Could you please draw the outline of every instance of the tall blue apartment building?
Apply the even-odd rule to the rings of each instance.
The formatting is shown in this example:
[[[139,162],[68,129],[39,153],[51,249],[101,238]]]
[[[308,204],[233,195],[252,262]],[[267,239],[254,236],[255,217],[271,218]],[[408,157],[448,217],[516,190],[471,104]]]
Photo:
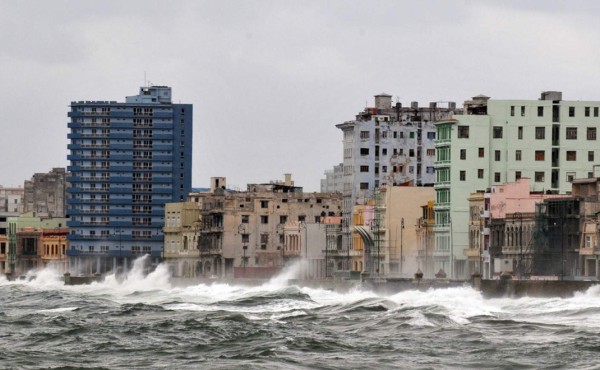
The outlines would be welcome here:
[[[67,201],[70,231],[69,240],[69,270],[73,273],[100,273],[130,268],[134,259],[145,254],[150,254],[153,264],[162,260],[164,245],[164,203],[184,201],[191,189],[192,144],[193,130],[193,106],[189,104],[173,104],[171,100],[171,88],[164,86],[141,87],[139,95],[126,97],[126,102],[104,101],[83,101],[71,102],[71,110],[68,115],[70,161],[67,194]]]

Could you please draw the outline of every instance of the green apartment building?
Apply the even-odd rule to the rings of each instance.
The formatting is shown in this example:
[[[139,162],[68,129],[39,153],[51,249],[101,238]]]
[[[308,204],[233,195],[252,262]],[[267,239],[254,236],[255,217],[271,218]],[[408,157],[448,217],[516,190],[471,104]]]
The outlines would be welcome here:
[[[464,113],[436,124],[436,206],[435,245],[434,258],[436,271],[442,269],[454,278],[466,278],[464,249],[468,248],[469,195],[473,192],[522,178],[531,178],[532,191],[559,193],[570,193],[573,179],[578,178],[593,177],[598,149],[597,132],[600,125],[600,101],[563,101],[561,91],[542,92],[540,100],[494,100],[482,95],[465,102]]]

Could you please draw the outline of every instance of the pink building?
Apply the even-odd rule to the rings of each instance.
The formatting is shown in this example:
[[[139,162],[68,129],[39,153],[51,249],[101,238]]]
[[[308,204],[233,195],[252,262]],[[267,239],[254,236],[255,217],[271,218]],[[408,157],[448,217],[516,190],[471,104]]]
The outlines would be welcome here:
[[[483,272],[483,277],[489,279],[496,278],[504,272],[521,277],[528,274],[530,270],[535,223],[535,216],[536,204],[541,203],[546,199],[571,197],[569,195],[547,194],[539,192],[530,192],[530,178],[522,178],[514,182],[491,187],[490,191],[484,194],[483,228],[482,233],[484,237],[483,243],[484,249],[481,253]]]

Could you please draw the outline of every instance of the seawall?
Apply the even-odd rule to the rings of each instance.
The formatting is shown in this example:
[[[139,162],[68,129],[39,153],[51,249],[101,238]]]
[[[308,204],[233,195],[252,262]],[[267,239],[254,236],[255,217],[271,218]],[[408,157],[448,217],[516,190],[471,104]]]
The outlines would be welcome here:
[[[599,283],[596,281],[578,281],[574,280],[556,281],[526,280],[501,280],[481,280],[480,285],[480,291],[485,298],[495,298],[506,297],[517,298],[526,296],[531,297],[557,297],[566,298],[571,297],[577,292],[582,292]]]

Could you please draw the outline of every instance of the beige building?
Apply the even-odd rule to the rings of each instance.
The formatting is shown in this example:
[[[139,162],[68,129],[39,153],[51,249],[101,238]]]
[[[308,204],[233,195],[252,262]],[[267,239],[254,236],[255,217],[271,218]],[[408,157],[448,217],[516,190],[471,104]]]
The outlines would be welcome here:
[[[588,278],[593,278],[600,279],[600,248],[598,243],[600,226],[600,182],[598,177],[583,179],[574,179],[572,187],[572,195],[581,199],[582,203],[581,215],[583,219],[581,227],[581,236],[579,248],[579,258],[580,274]]]
[[[212,178],[210,191],[190,194],[189,200],[197,204],[201,214],[200,249],[209,251],[214,265],[212,272],[217,276],[236,277],[268,277],[278,273],[288,260],[302,255],[301,245],[309,249],[318,248],[325,251],[325,239],[320,246],[314,246],[308,235],[311,226],[307,225],[320,223],[322,217],[340,216],[342,194],[330,193],[304,193],[301,187],[294,186],[290,175],[286,175],[285,181],[260,184],[249,184],[246,191],[236,191],[226,190],[226,178]],[[294,232],[298,236],[294,242]],[[304,239],[299,237],[306,232]],[[289,223],[297,222],[300,226]]]
[[[200,211],[195,203],[191,202],[182,202],[178,203],[166,203],[165,208],[164,245],[163,258],[169,269],[172,276],[179,277],[194,277],[201,276],[205,270],[204,263],[207,262],[206,271],[210,270],[210,263],[204,259],[205,255],[200,253],[199,244],[200,226]]]
[[[382,211],[388,252],[383,261],[385,265],[381,266],[383,273],[404,276],[411,276],[418,270],[418,249],[417,232],[418,226],[417,221],[422,215],[421,205],[436,197],[433,187],[402,187],[386,186],[381,190],[384,207]]]
[[[421,226],[418,221],[422,216],[422,204],[426,204],[434,198],[435,194],[433,187],[387,186],[379,188],[375,193],[372,206],[356,206],[354,224],[363,226],[355,226],[355,229],[363,239],[363,243],[356,243],[360,249],[354,248],[354,252],[359,252],[360,256],[354,258],[353,262],[362,259],[363,269],[373,275],[410,277],[421,267],[419,253],[421,242],[418,236],[421,232]],[[353,263],[353,267],[357,264]]]
[[[429,200],[426,205],[421,205],[422,215],[417,221],[416,235],[417,241],[417,259],[418,267],[424,275],[425,278],[434,278],[434,274],[438,272],[434,270],[434,258],[435,240],[433,230],[435,223],[435,217],[433,209],[434,205],[434,200]]]

